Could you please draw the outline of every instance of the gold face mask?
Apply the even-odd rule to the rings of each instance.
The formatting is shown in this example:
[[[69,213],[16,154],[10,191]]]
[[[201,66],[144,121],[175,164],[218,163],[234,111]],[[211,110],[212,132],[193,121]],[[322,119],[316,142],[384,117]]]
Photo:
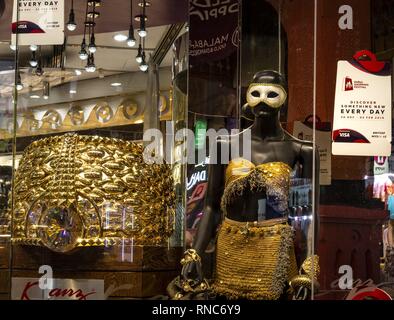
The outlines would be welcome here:
[[[80,246],[108,246],[131,241],[133,245],[164,245],[172,234],[175,200],[171,167],[165,164],[148,164],[143,161],[143,145],[118,139],[70,134],[37,140],[26,148],[16,173],[14,190],[15,198],[13,217],[13,242],[17,244],[43,245],[56,252],[66,252]]]
[[[251,83],[248,89],[246,98],[247,98],[248,105],[252,108],[256,107],[258,104],[263,103],[272,108],[276,109],[282,106],[285,102],[287,98],[287,94],[285,90],[282,86],[276,84],[260,83]]]

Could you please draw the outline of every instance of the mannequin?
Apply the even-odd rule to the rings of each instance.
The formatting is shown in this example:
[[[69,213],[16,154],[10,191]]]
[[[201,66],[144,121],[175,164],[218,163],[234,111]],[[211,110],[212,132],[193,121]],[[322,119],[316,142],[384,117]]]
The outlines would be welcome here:
[[[304,299],[310,297],[312,282],[317,290],[318,257],[310,259],[315,249],[303,244],[297,244],[291,228],[288,223],[288,192],[291,172],[298,164],[301,168],[300,173],[301,178],[312,178],[313,162],[313,143],[294,138],[282,128],[279,119],[280,110],[287,98],[286,82],[280,74],[274,71],[260,71],[254,77],[247,92],[247,103],[244,107],[254,115],[254,122],[251,128],[251,159],[232,159],[228,165],[222,163],[220,158],[221,150],[228,142],[222,139],[217,141],[218,164],[209,164],[208,186],[203,218],[198,229],[192,250],[187,251],[183,260],[182,279],[186,279],[186,291],[192,291],[197,284],[201,284],[200,288],[207,289],[208,283],[203,283],[199,258],[218,229],[217,248],[217,261],[213,291],[218,295],[226,298],[269,299],[289,298]],[[315,206],[313,221],[317,235],[318,219]],[[295,259],[295,247],[304,248]],[[318,160],[314,171],[319,172]],[[314,203],[318,203],[318,191]],[[178,298],[182,298],[183,294],[178,292]],[[239,140],[242,144],[243,131]],[[298,275],[296,270],[302,265]],[[317,180],[319,175],[315,174]]]

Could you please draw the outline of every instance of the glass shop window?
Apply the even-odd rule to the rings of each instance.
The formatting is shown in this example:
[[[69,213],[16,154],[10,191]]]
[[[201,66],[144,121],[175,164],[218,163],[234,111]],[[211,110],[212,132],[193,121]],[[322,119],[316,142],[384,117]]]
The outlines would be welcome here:
[[[174,13],[166,1],[83,1],[46,2],[34,13],[23,7],[12,17],[13,1],[5,1],[6,9],[1,16],[1,36],[0,63],[0,127],[0,269],[9,279],[0,283],[0,295],[8,295],[13,299],[86,299],[145,298],[164,294],[167,283],[178,273],[183,237],[183,165],[174,160],[175,148],[169,149],[162,164],[149,164],[144,157],[144,133],[149,129],[161,132],[161,145],[170,144],[172,136],[166,132],[166,123],[179,129],[185,126],[185,101],[187,97],[187,68],[184,44],[187,40],[187,3],[181,4]],[[55,278],[52,290],[40,289],[36,281],[46,271]],[[39,20],[50,9],[51,25],[23,24],[28,14]],[[41,38],[36,28],[44,28],[49,36]],[[12,21],[15,33],[11,36],[7,27]],[[13,249],[12,265],[8,258],[10,245]]]

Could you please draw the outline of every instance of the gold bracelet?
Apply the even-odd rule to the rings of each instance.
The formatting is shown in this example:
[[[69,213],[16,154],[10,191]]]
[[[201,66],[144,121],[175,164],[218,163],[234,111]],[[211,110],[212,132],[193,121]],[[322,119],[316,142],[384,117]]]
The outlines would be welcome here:
[[[164,164],[148,164],[143,161],[143,145],[132,142],[112,138],[67,134],[38,140],[26,148],[16,173],[14,186],[15,202],[13,214],[13,242],[20,244],[43,245],[54,251],[61,252],[70,251],[76,247],[113,245],[119,243],[134,245],[164,245],[173,232],[175,200],[174,187],[171,166]]]
[[[297,291],[297,289],[301,287],[305,287],[311,290],[313,284],[317,291],[319,290],[319,286],[318,279],[320,273],[319,258],[316,254],[305,259],[299,271],[299,275],[292,278],[289,284],[293,291]]]
[[[192,262],[201,262],[201,259],[196,250],[192,249],[188,249],[184,254],[184,256],[181,261],[181,265],[185,265]]]

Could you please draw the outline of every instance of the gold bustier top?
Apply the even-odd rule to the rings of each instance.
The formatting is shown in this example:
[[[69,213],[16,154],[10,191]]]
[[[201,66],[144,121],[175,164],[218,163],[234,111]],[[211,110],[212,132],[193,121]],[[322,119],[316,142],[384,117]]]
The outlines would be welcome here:
[[[12,241],[16,243],[46,246],[53,251],[65,252],[79,246],[105,246],[128,242],[135,245],[164,245],[173,231],[175,198],[171,167],[165,164],[146,164],[143,158],[143,147],[137,143],[111,138],[65,134],[36,141],[26,148],[15,176]]]
[[[251,162],[242,158],[231,160],[226,170],[225,177],[225,187],[221,203],[222,211],[226,214],[226,208],[232,204],[237,199],[243,196],[245,190],[250,190],[254,192],[265,191],[267,196],[275,199],[278,209],[282,211],[286,210],[288,206],[288,199],[290,184],[290,174],[292,169],[288,164],[281,162],[274,162],[264,163],[256,166]]]

